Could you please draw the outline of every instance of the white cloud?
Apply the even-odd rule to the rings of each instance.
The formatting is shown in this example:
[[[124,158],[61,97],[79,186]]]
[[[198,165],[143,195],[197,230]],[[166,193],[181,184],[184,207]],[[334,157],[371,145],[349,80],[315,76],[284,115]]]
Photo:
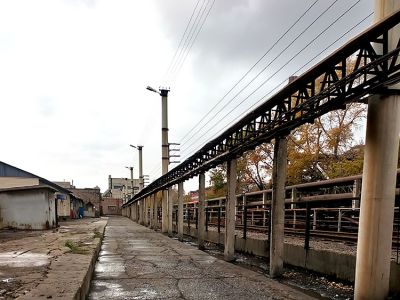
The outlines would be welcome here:
[[[15,1],[5,0],[0,2],[0,84],[2,143],[0,159],[21,168],[52,180],[72,180],[80,187],[91,187],[98,185],[104,190],[107,186],[107,176],[128,177],[130,172],[124,167],[133,163],[137,177],[137,153],[128,144],[144,144],[144,172],[148,174],[161,162],[161,124],[160,97],[144,89],[148,85],[158,87],[176,48],[196,1],[62,0]],[[216,3],[200,35],[170,92],[169,109],[170,142],[179,142],[186,133],[257,59],[269,43],[284,30],[305,7],[303,2],[297,10],[283,11],[284,7],[293,6],[293,1],[273,2],[274,8],[269,8],[270,1],[250,0],[246,1],[236,0]],[[364,0],[363,7],[353,18],[358,18],[371,7],[371,1]],[[248,105],[244,104],[242,109],[229,118],[237,119]],[[220,128],[212,125],[209,134]],[[202,142],[202,137],[195,138]]]

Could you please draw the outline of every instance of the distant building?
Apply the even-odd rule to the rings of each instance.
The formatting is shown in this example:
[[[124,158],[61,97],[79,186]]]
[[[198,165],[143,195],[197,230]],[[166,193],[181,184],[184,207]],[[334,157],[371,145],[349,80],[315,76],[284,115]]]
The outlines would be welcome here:
[[[102,196],[101,198],[100,188],[97,186],[93,188],[77,188],[69,182],[61,182],[55,181],[54,183],[63,187],[72,193],[76,197],[82,200],[84,204],[84,216],[89,217],[99,217],[101,214],[101,202]]]
[[[59,201],[56,197],[56,193],[62,194],[66,195],[65,199],[74,197],[70,191],[46,179],[0,161],[0,228],[7,227],[21,229],[42,229],[51,228],[57,226]]]
[[[124,203],[133,197],[133,195],[139,192],[139,179],[121,178],[113,178],[109,174],[108,183],[108,188],[103,194],[103,198],[109,198],[122,199]]]
[[[122,199],[110,198],[111,197],[106,197],[102,199],[101,204],[101,210],[103,215],[121,215],[122,213],[122,208],[121,210],[122,204]]]

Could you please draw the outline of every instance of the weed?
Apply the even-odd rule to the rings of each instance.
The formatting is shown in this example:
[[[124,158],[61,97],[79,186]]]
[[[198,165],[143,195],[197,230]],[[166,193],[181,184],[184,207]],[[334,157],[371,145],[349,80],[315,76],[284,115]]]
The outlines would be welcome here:
[[[93,230],[94,234],[93,238],[100,238],[101,239],[102,238],[102,234],[99,232],[98,228],[96,228]]]
[[[75,242],[71,240],[67,240],[65,243],[65,246],[69,248],[70,248],[70,252],[76,254],[87,254],[88,252],[88,250],[83,248]]]

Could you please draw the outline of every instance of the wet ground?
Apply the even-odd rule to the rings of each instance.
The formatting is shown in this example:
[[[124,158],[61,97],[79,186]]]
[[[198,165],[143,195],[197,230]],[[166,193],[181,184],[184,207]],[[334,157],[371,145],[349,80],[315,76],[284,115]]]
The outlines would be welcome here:
[[[221,260],[192,246],[170,238],[164,235],[137,224],[126,218],[118,217],[111,217],[108,223],[91,287],[89,299],[243,299],[247,300],[256,299],[313,299],[313,298],[293,288],[270,279],[259,273]]]
[[[347,282],[303,269],[289,266],[285,266],[283,277],[277,280],[282,283],[297,289],[313,297],[321,299],[329,299],[338,300],[353,299],[353,285],[349,282]],[[269,267],[265,258],[251,255],[236,253],[236,260],[233,264],[252,270],[269,278]],[[205,251],[211,255],[223,260],[223,247],[212,243],[207,243]],[[185,236],[185,243],[197,247],[196,240],[189,237]]]

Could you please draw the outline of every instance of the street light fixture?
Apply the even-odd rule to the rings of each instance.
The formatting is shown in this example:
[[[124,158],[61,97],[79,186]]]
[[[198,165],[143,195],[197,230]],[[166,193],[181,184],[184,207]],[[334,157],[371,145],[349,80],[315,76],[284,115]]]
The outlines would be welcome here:
[[[160,94],[160,92],[153,88],[149,86],[147,86],[146,89],[150,91],[154,92],[158,94]]]

